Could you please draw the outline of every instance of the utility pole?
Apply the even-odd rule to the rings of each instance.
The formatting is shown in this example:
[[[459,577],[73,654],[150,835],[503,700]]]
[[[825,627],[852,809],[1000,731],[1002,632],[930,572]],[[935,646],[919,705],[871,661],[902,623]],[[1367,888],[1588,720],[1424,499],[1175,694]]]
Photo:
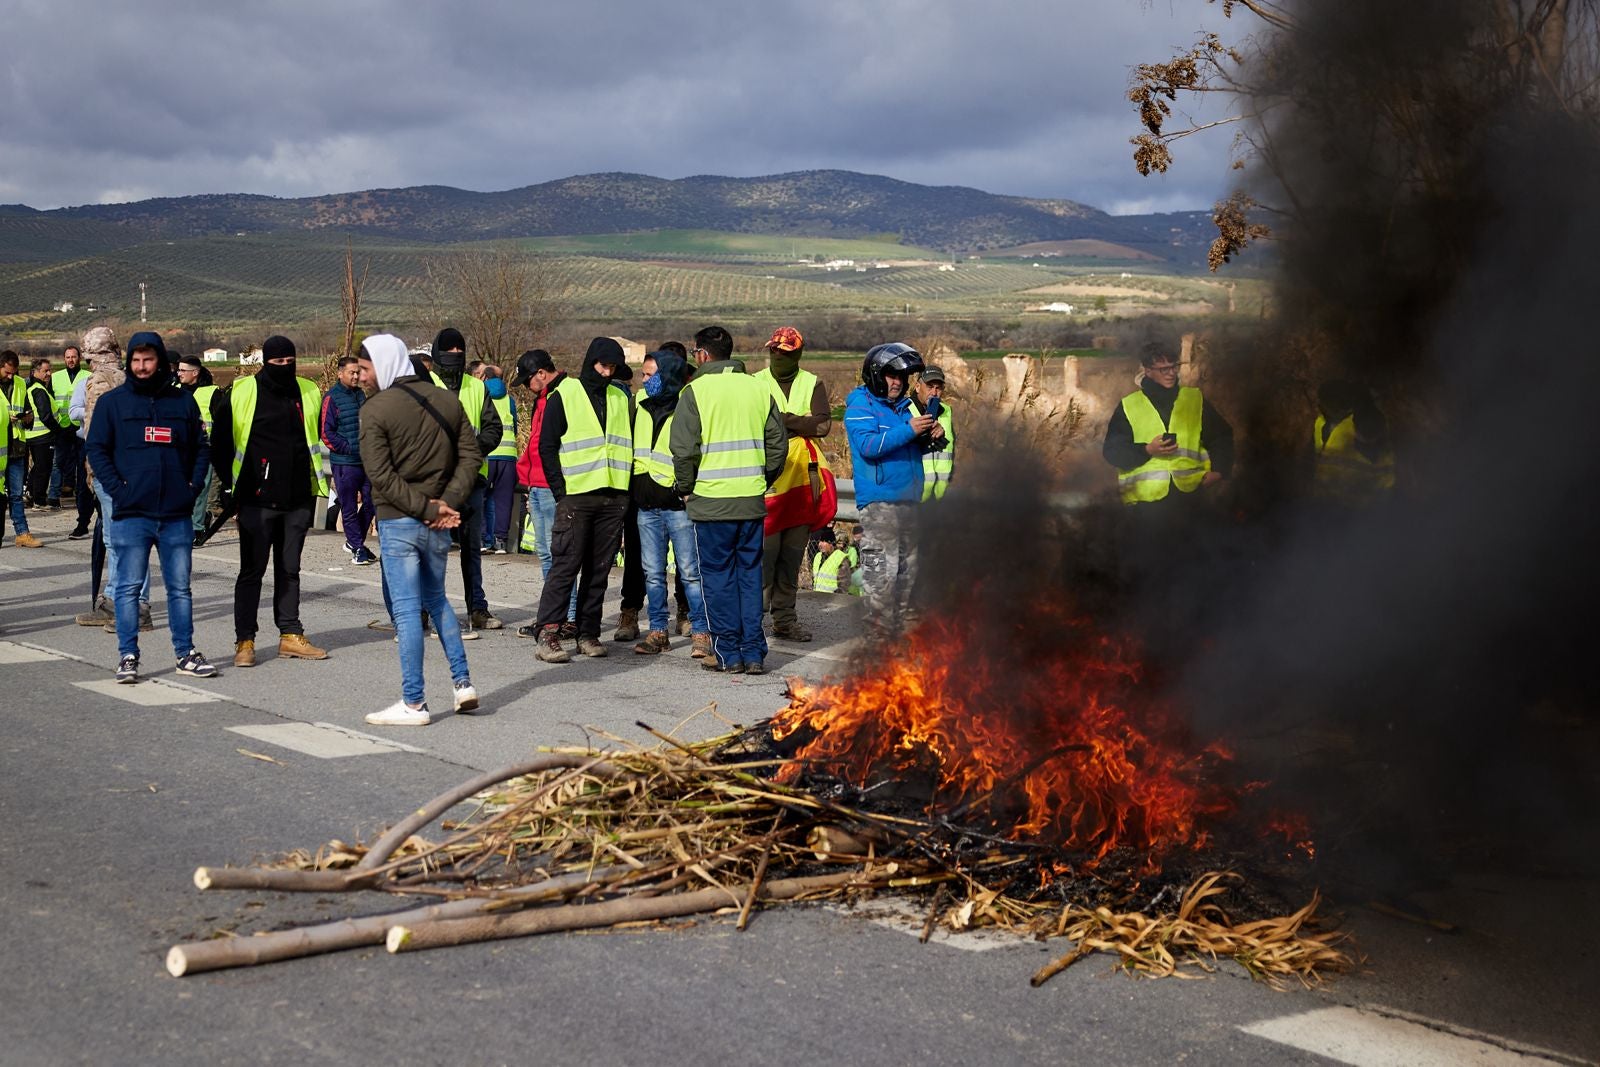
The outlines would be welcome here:
[[[147,283],[142,281],[138,284],[141,296],[141,304],[140,319],[142,325],[147,322],[147,306],[146,295]]]

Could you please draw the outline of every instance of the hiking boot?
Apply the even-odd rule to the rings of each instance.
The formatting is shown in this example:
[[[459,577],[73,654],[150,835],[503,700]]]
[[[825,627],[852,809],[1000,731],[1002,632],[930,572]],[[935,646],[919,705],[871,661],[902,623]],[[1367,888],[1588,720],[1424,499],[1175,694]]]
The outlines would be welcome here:
[[[692,636],[693,631],[691,622],[687,614],[680,612],[676,617],[674,623],[669,632],[678,636]]]
[[[115,617],[114,610],[109,601],[104,598],[100,598],[89,612],[78,614],[75,620],[79,626],[104,626],[109,623],[114,626]]]
[[[764,661],[754,661],[745,664],[745,668],[744,673],[748,675],[765,675],[765,670]]]
[[[543,662],[556,664],[570,662],[570,654],[560,645],[559,634],[559,628],[555,626],[543,626],[537,635],[538,645],[536,652],[536,657]]]
[[[577,641],[577,650],[587,657],[598,658],[608,655],[608,651],[598,638],[593,636],[580,636]]]
[[[115,672],[115,682],[123,684],[131,684],[137,682],[138,676],[139,658],[135,655],[129,654],[121,657]]]
[[[196,677],[208,678],[217,676],[217,668],[208,662],[205,657],[196,650],[191,649],[189,653],[176,662],[176,673]]]
[[[27,532],[16,534],[13,543],[16,547],[27,548],[36,548],[43,547],[44,543],[32,534]]]
[[[502,629],[504,624],[500,619],[486,609],[482,610],[469,612],[469,623],[472,628],[483,630],[495,630]]]
[[[745,666],[742,662],[732,663],[724,665],[713,656],[702,660],[701,665],[702,669],[721,673],[738,674],[745,674]]]
[[[409,707],[403,699],[382,710],[367,714],[364,718],[365,722],[371,725],[388,726],[426,726],[432,723],[431,715],[426,702],[416,708]]]
[[[813,632],[797,622],[783,624],[775,624],[772,633],[773,637],[803,643],[812,641],[814,637]]]
[[[476,712],[480,708],[479,695],[469,679],[454,683],[454,709],[457,713],[468,714]]]
[[[68,535],[68,540],[81,540],[89,538],[92,535],[90,530],[87,526],[79,525],[74,527]]]
[[[196,549],[203,547],[206,542],[207,538],[204,531],[198,531],[193,534],[191,548]]]
[[[696,633],[691,635],[692,647],[691,658],[702,659],[713,656],[712,639],[710,633]]]
[[[570,640],[575,639],[578,635],[578,630],[576,620],[569,620],[559,625],[559,638],[566,640]]]
[[[312,660],[328,659],[328,654],[325,650],[312,645],[303,634],[281,634],[278,652],[279,658],[298,658]]]
[[[633,650],[636,654],[647,655],[655,655],[668,650],[670,646],[670,640],[665,630],[651,630],[645,634],[642,640],[635,644]]]
[[[613,636],[613,640],[619,642],[631,641],[639,638],[640,631],[638,625],[639,609],[621,608],[619,625]]]
[[[236,640],[233,664],[236,668],[249,668],[256,666],[255,644],[254,639]]]

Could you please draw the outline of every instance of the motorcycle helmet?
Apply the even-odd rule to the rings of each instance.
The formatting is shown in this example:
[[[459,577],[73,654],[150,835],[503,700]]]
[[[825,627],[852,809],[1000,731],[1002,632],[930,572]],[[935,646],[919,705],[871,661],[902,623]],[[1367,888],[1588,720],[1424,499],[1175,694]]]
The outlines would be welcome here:
[[[892,373],[910,376],[921,372],[924,368],[924,362],[920,353],[907,344],[895,342],[875,346],[866,353],[862,368],[862,380],[872,395],[883,399],[888,397],[886,374]]]

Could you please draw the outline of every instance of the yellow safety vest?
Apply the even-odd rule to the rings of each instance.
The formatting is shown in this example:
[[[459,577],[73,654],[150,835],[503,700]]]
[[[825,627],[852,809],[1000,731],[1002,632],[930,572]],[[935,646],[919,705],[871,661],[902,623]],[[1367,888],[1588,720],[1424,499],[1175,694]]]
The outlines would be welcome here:
[[[480,380],[470,375],[463,373],[460,386],[456,392],[475,434],[481,429],[483,402],[488,399],[486,388]],[[447,392],[450,391],[436,371],[430,373],[433,384]],[[486,456],[480,465],[479,474],[486,477],[488,473],[488,460]],[[504,429],[501,440],[505,440]]]
[[[813,556],[813,568],[814,588],[816,592],[837,593],[839,588],[839,571],[848,558],[844,551],[837,548],[824,558],[820,552]]]
[[[818,380],[813,373],[803,369],[798,370],[787,397],[769,369],[764,369],[751,376],[768,388],[781,413],[792,415],[811,416],[811,402]],[[780,496],[799,485],[811,485],[812,450],[803,436],[793,434],[788,441],[788,452],[783,470],[770,488],[765,491],[767,496]],[[831,469],[821,451],[817,448],[815,461],[819,469]],[[811,487],[820,492],[819,483]]]
[[[731,366],[721,372],[696,375],[684,389],[693,390],[701,420],[700,458],[694,494],[710,498],[762,497],[766,491],[764,438],[766,418],[772,402],[765,384]]]
[[[302,420],[310,455],[313,496],[327,497],[329,493],[330,462],[328,449],[320,441],[319,426],[321,394],[315,383],[303,377],[296,377],[300,398],[297,404]],[[232,481],[237,485],[255,415],[259,386],[255,376],[236,381],[229,393],[233,442]]]
[[[45,414],[53,411],[55,404],[54,399],[45,383],[35,380],[29,376],[26,388],[26,402],[33,415],[33,425],[24,432],[24,439],[30,441],[47,435],[50,431],[45,421]],[[47,401],[43,409],[39,406],[41,396],[45,397]]]
[[[578,381],[569,377],[562,380],[556,387],[556,394],[562,397],[566,428],[560,440],[559,456],[566,494],[587,493],[609,488],[627,490],[632,469],[633,438],[629,426],[630,397],[621,387],[606,386],[606,422],[602,429],[588,394]]]
[[[198,408],[205,431],[209,439],[213,428],[212,403],[218,388],[215,384],[197,387],[192,394]]]
[[[922,501],[943,498],[953,474],[955,441],[953,431],[953,418],[950,406],[941,400],[941,409],[937,421],[945,433],[945,448],[939,451],[924,453],[922,458],[923,474],[923,486]],[[926,414],[914,399],[910,404],[915,416]]]
[[[22,415],[26,409],[27,395],[26,378],[19,373],[13,376],[8,386],[0,383],[0,396],[4,396],[8,413],[8,431],[6,443],[8,448],[11,440],[22,441],[25,437],[25,431],[22,425]]]
[[[502,425],[502,435],[499,443],[489,454],[489,458],[503,458],[516,459],[518,455],[516,422],[512,407],[512,399],[509,393],[505,396],[497,399],[489,397],[500,417]]]
[[[1353,414],[1335,424],[1324,442],[1325,418],[1319,414],[1314,424],[1313,440],[1316,451],[1312,493],[1318,498],[1352,506],[1363,506],[1372,503],[1382,495],[1393,491],[1395,484],[1394,458],[1391,450],[1384,450],[1376,461],[1370,460],[1357,449]]]
[[[1152,456],[1141,467],[1119,473],[1119,486],[1123,503],[1127,505],[1163,500],[1173,486],[1185,493],[1196,491],[1211,466],[1209,456],[1200,445],[1203,404],[1201,391],[1191,387],[1180,387],[1170,418],[1170,425],[1164,425],[1154,406],[1142,390],[1128,395],[1122,400],[1122,408],[1130,424],[1135,442],[1149,442],[1170,431],[1177,435],[1177,452],[1169,457]]]
[[[64,427],[69,426],[76,427],[80,424],[71,419],[69,413],[70,401],[77,379],[83,377],[88,371],[80,364],[77,375],[70,377],[66,368],[54,371],[51,377],[51,385],[56,413],[57,422]]]
[[[662,487],[670,489],[674,483],[673,459],[670,450],[671,429],[674,415],[669,415],[663,423],[660,431],[652,441],[654,427],[652,414],[641,406],[636,410],[633,444],[633,474],[645,474]]]

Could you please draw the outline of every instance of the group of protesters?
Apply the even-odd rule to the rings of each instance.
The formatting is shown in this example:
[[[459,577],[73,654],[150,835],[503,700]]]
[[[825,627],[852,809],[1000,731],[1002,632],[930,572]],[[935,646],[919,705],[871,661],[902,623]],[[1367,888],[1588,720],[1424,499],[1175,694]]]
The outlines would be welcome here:
[[[140,676],[139,634],[154,628],[149,602],[151,551],[158,555],[177,673],[204,678],[218,672],[195,645],[190,578],[192,552],[232,519],[239,531],[232,666],[255,668],[259,605],[270,562],[277,659],[326,660],[300,620],[300,560],[319,498],[335,498],[352,564],[380,564],[386,616],[369,625],[395,634],[401,666],[401,700],[366,717],[374,725],[425,725],[434,719],[425,696],[422,663],[425,634],[437,635],[450,667],[455,712],[479,709],[463,642],[505,625],[488,609],[481,554],[507,551],[518,487],[528,499],[521,543],[539,554],[544,580],[533,622],[516,629],[546,664],[607,655],[601,624],[610,573],[622,550],[622,615],[613,637],[640,655],[658,655],[687,635],[691,656],[710,672],[756,675],[766,672],[767,636],[800,643],[814,639],[796,611],[800,573],[810,557],[815,588],[842,593],[859,583],[873,618],[888,625],[906,611],[916,558],[905,509],[944,493],[953,438],[949,416],[912,407],[911,378],[923,403],[942,388],[942,375],[905,344],[879,345],[869,352],[844,416],[857,476],[861,527],[855,544],[835,535],[836,482],[820,447],[834,420],[827,389],[802,363],[804,338],[791,326],[772,333],[765,370],[748,372],[726,328],[707,325],[687,344],[665,341],[632,367],[614,338],[591,340],[575,374],[564,373],[546,349],[527,350],[507,381],[498,366],[468,359],[466,337],[446,327],[428,349],[414,351],[393,334],[376,334],[340,361],[328,391],[298,372],[296,345],[279,334],[261,343],[261,370],[221,389],[198,360],[169,351],[158,332],[138,331],[122,349],[110,328],[97,326],[63,354],[63,375],[41,360],[20,390],[12,382],[19,361],[1,362],[9,504],[21,547],[43,544],[26,529],[26,509],[73,493],[80,517],[70,538],[92,538],[89,610],[76,621],[117,634],[117,682],[134,683]],[[445,575],[452,550],[459,556],[466,611],[460,618],[445,596]],[[526,389],[530,409],[519,413],[511,390]],[[46,436],[53,454],[27,446]],[[366,544],[375,525],[379,551]]]

